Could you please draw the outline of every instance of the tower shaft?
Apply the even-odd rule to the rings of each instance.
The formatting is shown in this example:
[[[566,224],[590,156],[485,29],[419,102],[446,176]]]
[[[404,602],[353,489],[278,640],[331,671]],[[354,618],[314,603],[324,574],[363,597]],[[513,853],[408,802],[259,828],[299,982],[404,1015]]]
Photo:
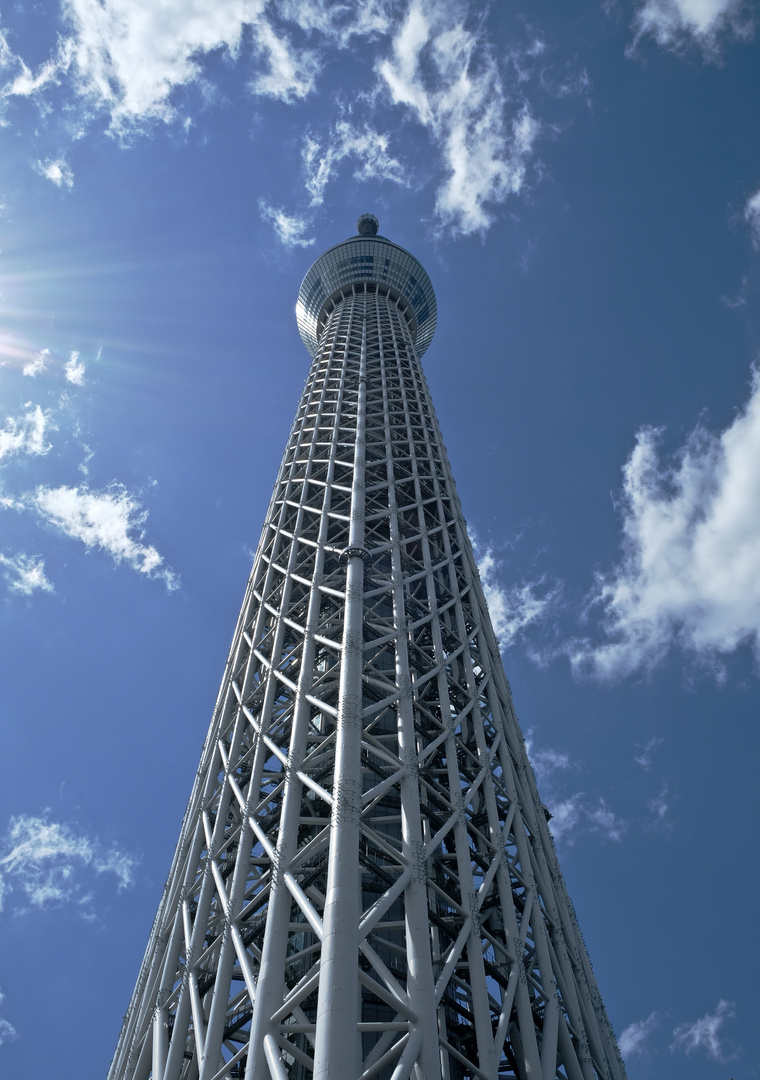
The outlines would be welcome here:
[[[352,280],[327,300],[313,360],[275,487],[172,867],[108,1080],[449,1080],[515,1078],[522,1080],[626,1080],[561,873],[519,729],[449,466],[415,344],[409,299],[381,280]]]

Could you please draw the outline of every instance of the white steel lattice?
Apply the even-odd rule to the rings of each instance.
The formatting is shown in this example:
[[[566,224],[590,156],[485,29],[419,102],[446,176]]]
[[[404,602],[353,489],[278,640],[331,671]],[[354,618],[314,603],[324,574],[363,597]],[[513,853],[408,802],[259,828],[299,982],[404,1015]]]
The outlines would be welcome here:
[[[176,853],[108,1080],[372,1080],[498,1080],[625,1080],[625,1073],[560,871],[512,704],[460,507],[401,293],[380,283],[361,280],[333,295],[274,492]]]

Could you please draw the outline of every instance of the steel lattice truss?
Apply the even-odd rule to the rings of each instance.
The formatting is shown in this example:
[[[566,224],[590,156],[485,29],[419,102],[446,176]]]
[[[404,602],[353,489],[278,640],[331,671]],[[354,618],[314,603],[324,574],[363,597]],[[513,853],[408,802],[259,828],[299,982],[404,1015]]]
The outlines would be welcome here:
[[[110,1073],[110,1080],[219,1080],[236,1077],[252,1080],[455,1080],[517,1077],[521,1080],[624,1080],[625,1073],[561,875],[517,722],[433,407],[400,298],[377,284],[360,283],[334,297],[297,413],[263,532],[177,851]]]

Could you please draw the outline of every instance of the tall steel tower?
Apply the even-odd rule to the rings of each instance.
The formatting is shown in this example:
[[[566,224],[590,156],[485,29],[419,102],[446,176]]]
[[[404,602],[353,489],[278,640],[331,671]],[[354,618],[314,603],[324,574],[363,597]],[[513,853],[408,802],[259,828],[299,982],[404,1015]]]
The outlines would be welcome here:
[[[296,310],[300,332],[313,360],[280,468],[178,846],[109,1075],[110,1080],[466,1080],[599,1080],[625,1080],[625,1072],[563,880],[516,718],[439,427],[419,360],[435,333],[436,302],[428,275],[411,253],[377,234],[377,219],[363,214],[356,235],[323,253],[303,279]]]

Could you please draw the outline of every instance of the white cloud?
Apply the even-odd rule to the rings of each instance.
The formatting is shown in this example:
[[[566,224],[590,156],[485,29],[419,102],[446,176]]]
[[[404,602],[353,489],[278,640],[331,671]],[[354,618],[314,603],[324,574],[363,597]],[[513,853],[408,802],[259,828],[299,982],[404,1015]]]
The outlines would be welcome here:
[[[81,447],[85,454],[83,461],[78,465],[78,469],[85,477],[89,475],[89,463],[95,455],[95,452],[86,443],[82,442]]]
[[[322,143],[310,133],[305,136],[303,150],[303,160],[306,179],[306,187],[312,207],[319,205],[324,201],[325,189],[334,176],[340,162],[348,158],[354,162],[354,178],[363,181],[373,180],[377,181],[388,180],[400,185],[408,184],[404,167],[401,162],[389,153],[390,135],[373,129],[367,122],[360,128],[345,120],[337,122],[326,140]]]
[[[584,811],[589,823],[591,830],[600,833],[608,839],[617,842],[621,841],[624,834],[628,827],[628,822],[616,815],[610,808],[604,798],[600,797],[595,807],[585,807]]]
[[[63,486],[56,488],[40,486],[26,500],[47,522],[57,527],[68,536],[82,541],[88,548],[97,547],[105,551],[118,563],[125,562],[135,570],[148,576],[163,578],[169,590],[177,588],[178,582],[173,572],[164,565],[164,560],[155,547],[143,543],[144,533],[142,527],[148,517],[138,500],[121,485],[114,484],[104,491],[90,491],[86,484],[77,488]]]
[[[598,646],[588,641],[572,643],[569,652],[575,672],[605,679],[624,677],[640,669],[649,670],[661,662],[675,642],[723,677],[721,658],[745,643],[751,644],[760,663],[760,469],[760,371],[753,371],[751,398],[729,427],[718,435],[697,428],[672,464],[661,464],[658,453],[658,431],[648,428],[639,432],[634,450],[624,468],[623,517],[623,558],[610,574],[599,575],[590,602],[602,610],[607,642]]]
[[[21,494],[0,491],[0,508],[34,512],[44,521],[70,537],[82,541],[87,548],[99,548],[107,553],[118,563],[124,562],[138,572],[149,577],[162,579],[170,592],[179,587],[179,581],[156,547],[146,542],[144,527],[147,517],[139,498],[117,482],[102,490],[92,490],[84,483],[79,486],[54,486],[42,484]],[[17,417],[8,417],[0,432],[0,463],[4,464],[14,457],[45,455],[52,449],[47,437],[49,430],[56,430],[50,413],[28,402],[25,413]],[[53,586],[46,576],[44,562],[39,556],[0,554],[0,572],[14,592],[27,596],[36,591],[53,591]],[[84,367],[77,352],[72,352],[64,370],[68,380],[80,385],[83,378]],[[88,462],[94,454],[85,443],[80,443],[87,456],[79,466],[86,476]],[[65,393],[59,402],[59,412],[64,416],[69,397]],[[76,424],[73,437],[79,442],[79,432]]]
[[[0,1047],[4,1043],[10,1041],[15,1038],[17,1034],[15,1029],[10,1022],[4,1019],[0,1018]]]
[[[13,53],[4,37],[0,33],[0,69],[10,69],[15,71],[8,81],[0,87],[0,103],[5,106],[13,97],[30,97],[39,96],[41,92],[50,86],[60,84],[62,75],[67,71],[71,57],[71,42],[59,39],[59,46],[55,55],[47,59],[34,74],[20,56]]]
[[[25,364],[22,369],[23,376],[34,378],[44,370],[50,355],[48,349],[43,349],[30,361]]]
[[[484,593],[495,633],[503,652],[512,645],[526,627],[539,621],[547,615],[561,594],[561,584],[555,583],[547,589],[545,576],[536,581],[505,587],[499,582],[498,571],[501,564],[495,557],[490,547],[484,547],[473,537],[473,544]],[[542,596],[537,591],[540,587],[546,590]]]
[[[524,736],[526,750],[538,784],[542,791],[553,786],[556,773],[571,770],[577,770],[577,764],[572,761],[568,753],[551,748],[539,748],[534,741],[535,734],[533,728],[527,728]]]
[[[125,132],[148,121],[170,121],[177,116],[170,97],[177,87],[202,80],[201,58],[211,50],[222,50],[234,58],[238,53],[244,24],[255,22],[264,10],[265,0],[223,0],[211,5],[199,0],[166,0],[159,4],[146,0],[66,0],[65,11],[72,30],[73,60],[80,92],[95,105],[110,111],[114,131]]]
[[[319,69],[319,59],[316,52],[306,49],[297,51],[285,35],[279,36],[268,22],[262,19],[258,23],[255,38],[256,52],[267,60],[268,68],[265,72],[258,73],[253,79],[252,88],[257,94],[276,98],[289,103],[305,97],[314,90]]]
[[[668,797],[669,790],[667,785],[663,785],[659,794],[647,802],[647,807],[652,816],[652,827],[659,830],[670,832],[672,828],[672,824],[668,820],[668,816],[670,808]]]
[[[629,1025],[622,1031],[618,1041],[618,1046],[623,1057],[628,1058],[644,1053],[650,1036],[659,1025],[660,1020],[657,1012],[652,1012],[646,1019],[634,1022]]]
[[[310,223],[304,218],[296,215],[288,215],[284,210],[276,208],[267,203],[264,199],[259,199],[259,208],[262,219],[272,225],[279,240],[287,248],[311,246],[315,241],[314,237],[304,237]]]
[[[7,37],[0,30],[0,68],[5,68],[13,65],[16,61],[15,55],[8,44]]]
[[[526,748],[538,782],[542,784],[549,781],[556,771],[573,769],[574,765],[567,753],[548,748],[542,749],[534,749],[531,742],[532,732],[526,739]]]
[[[46,576],[44,568],[44,561],[41,557],[19,554],[12,558],[0,553],[0,566],[4,568],[4,575],[12,590],[23,595],[29,595],[38,590],[53,592],[53,586]]]
[[[578,834],[583,811],[582,803],[583,793],[576,793],[569,797],[553,803],[549,809],[552,816],[549,827],[555,842],[559,842],[568,837],[571,845]]]
[[[391,25],[392,5],[385,0],[354,0],[348,3],[343,0],[279,0],[278,13],[282,19],[297,26],[306,33],[317,31],[341,48],[349,46],[353,38],[358,37],[371,39],[388,33]]]
[[[63,8],[69,34],[60,35],[57,51],[34,73],[2,40],[4,65],[17,71],[0,91],[0,99],[38,95],[68,76],[92,110],[104,110],[111,115],[111,130],[123,136],[154,121],[170,122],[179,116],[173,96],[179,88],[194,84],[206,89],[203,62],[210,53],[221,51],[233,60],[238,58],[245,28],[250,28],[252,47],[263,66],[250,83],[253,92],[291,102],[313,92],[321,60],[316,49],[297,49],[281,24],[284,19],[308,31],[316,28],[342,46],[356,33],[373,35],[383,22],[378,13],[381,4],[368,4],[368,12],[351,12],[351,5],[283,3],[271,13],[278,26],[265,15],[268,0],[219,0],[211,5],[195,0],[98,0],[64,0]],[[42,167],[53,182],[70,184],[65,162],[48,162]]]
[[[592,832],[614,842],[621,842],[628,827],[628,822],[617,815],[612,811],[603,797],[599,797],[596,802],[590,801],[584,792],[577,792],[568,797],[554,800],[549,793],[544,799],[552,816],[549,827],[556,842],[565,841],[571,846],[582,833]]]
[[[138,861],[136,857],[112,845],[109,849],[99,851],[93,861],[93,867],[98,874],[109,873],[116,877],[119,890],[129,887],[133,884],[135,869]]]
[[[40,817],[22,814],[12,818],[2,843],[3,854],[0,858],[0,900],[20,889],[32,907],[44,908],[52,904],[69,903],[89,907],[90,896],[83,892],[84,883],[91,875],[114,874],[120,891],[132,884],[137,859],[116,847],[104,848],[98,841],[76,831],[69,825],[50,821],[46,815]]]
[[[741,38],[751,36],[752,22],[742,13],[746,6],[743,0],[645,0],[637,9],[633,24],[635,35],[634,46],[643,36],[650,35],[663,47],[678,50],[691,41],[700,46],[708,56],[716,55],[721,35],[728,34]]]
[[[17,1034],[15,1029],[10,1022],[0,1017],[0,1047],[5,1042],[10,1041],[15,1038]],[[5,994],[0,990],[0,1005],[4,1001]],[[2,889],[0,886],[0,907],[2,899]]]
[[[649,771],[652,767],[653,763],[653,754],[656,748],[663,743],[663,739],[659,737],[654,736],[642,747],[637,747],[642,750],[640,754],[634,757],[634,761],[642,767],[645,771]]]
[[[733,1003],[721,999],[713,1013],[709,1013],[692,1023],[682,1023],[674,1029],[671,1051],[680,1050],[688,1055],[698,1050],[704,1050],[714,1061],[725,1062],[735,1059],[736,1053],[729,1054],[723,1044],[722,1028],[726,1020],[735,1015]]]
[[[529,728],[525,737],[526,751],[535,775],[540,796],[551,814],[550,829],[556,842],[565,841],[571,845],[581,834],[590,832],[595,833],[615,842],[620,842],[628,827],[628,822],[618,816],[612,811],[602,796],[595,803],[583,792],[576,792],[568,796],[560,792],[561,782],[557,781],[560,774],[578,770],[578,764],[565,752],[549,748],[538,748],[534,742],[534,732]]]
[[[388,104],[424,128],[433,146],[425,171],[436,178],[436,210],[441,226],[457,236],[486,231],[493,219],[495,207],[524,186],[527,163],[533,154],[540,127],[523,96],[511,99],[504,82],[507,70],[514,85],[522,87],[543,46],[537,38],[524,49],[498,53],[489,39],[481,7],[471,0],[317,0],[221,0],[211,5],[191,0],[63,0],[66,33],[60,36],[57,52],[34,73],[6,48],[12,76],[0,90],[0,100],[35,95],[44,109],[53,108],[46,92],[66,79],[79,96],[79,131],[98,114],[110,116],[110,131],[125,138],[156,123],[190,123],[188,98],[179,92],[193,85],[208,102],[214,96],[206,60],[216,52],[234,64],[243,49],[250,50],[255,66],[248,85],[252,93],[294,104],[315,93],[320,72],[334,54],[360,41],[374,47],[376,61],[365,63],[356,83],[340,87],[340,107],[344,118],[359,100],[366,120],[357,125],[340,119],[325,139],[306,134],[304,158],[308,196],[318,206],[341,160],[352,159],[357,179],[409,183],[406,164],[391,153],[389,135],[378,128],[371,114]],[[56,185],[70,187],[74,178],[63,157],[38,163],[38,169]]]
[[[36,171],[60,188],[64,187],[69,190],[73,189],[74,177],[71,169],[63,158],[59,158],[54,160],[48,159],[44,161],[37,161],[35,165]]]
[[[760,250],[760,189],[746,201],[744,212],[744,220],[749,225],[754,247]]]
[[[428,0],[410,0],[406,18],[393,36],[391,57],[379,63],[376,69],[392,102],[410,112],[429,132],[442,157],[446,177],[437,193],[436,210],[442,223],[456,236],[485,231],[494,220],[490,207],[519,192],[524,183],[527,164],[540,128],[526,103],[515,109],[509,102],[497,60],[479,24],[474,30],[467,27],[469,9],[463,4],[454,2],[443,4]]]
[[[79,358],[80,355],[78,351],[72,351],[68,360],[64,366],[64,372],[66,380],[72,384],[80,386],[84,384],[85,365]]]
[[[19,418],[8,417],[4,428],[0,428],[0,461],[15,454],[44,455],[51,449],[51,445],[45,441],[46,430],[50,423],[49,414],[42,411],[41,406],[36,406]]]
[[[122,135],[153,121],[170,122],[179,116],[174,97],[176,89],[193,84],[205,89],[203,62],[207,55],[219,50],[235,61],[239,54],[245,28],[250,28],[253,51],[262,64],[249,85],[254,93],[293,103],[314,91],[321,61],[317,50],[297,47],[283,26],[266,16],[267,0],[220,0],[211,6],[200,0],[165,0],[160,4],[145,0],[66,0],[66,10],[72,30],[72,57],[81,93],[95,105],[110,112],[112,130]],[[281,14],[287,19],[305,17],[306,6],[290,4]]]

